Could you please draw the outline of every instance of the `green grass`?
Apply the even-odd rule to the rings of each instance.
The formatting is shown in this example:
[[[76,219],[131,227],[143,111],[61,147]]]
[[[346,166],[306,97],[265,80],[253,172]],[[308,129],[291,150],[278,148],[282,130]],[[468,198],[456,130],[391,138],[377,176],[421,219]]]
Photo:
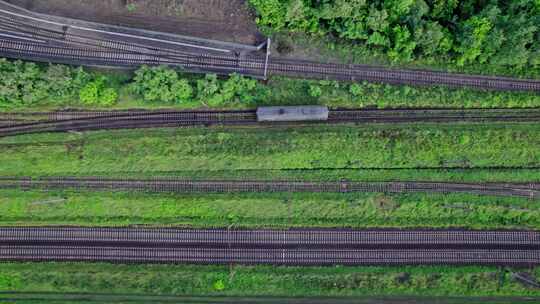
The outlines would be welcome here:
[[[255,169],[241,170],[207,170],[157,171],[135,172],[126,171],[112,172],[91,172],[93,176],[123,179],[146,178],[169,178],[195,180],[229,180],[233,181],[250,180],[273,181],[277,180],[298,181],[329,181],[333,182],[343,180],[373,182],[398,181],[424,181],[457,182],[510,182],[523,183],[540,180],[540,173],[538,169],[525,169],[513,168],[503,169],[499,168],[495,169],[488,169],[304,169],[262,170]],[[57,176],[72,176],[87,177],[85,173],[77,174],[70,172],[59,172]],[[47,175],[36,176],[36,178],[47,177]]]
[[[289,129],[272,129],[244,128],[126,130],[111,132],[96,132],[81,134],[43,134],[0,139],[0,162],[2,166],[2,175],[57,175],[63,173],[83,175],[98,172],[153,172],[158,171],[269,169],[375,168],[474,167],[503,167],[534,168],[540,165],[540,137],[536,126],[521,125],[486,128],[477,126],[437,128],[425,127],[410,127],[406,129],[398,126],[362,127],[313,127]]]
[[[540,296],[540,290],[527,288],[512,280],[511,273],[499,268],[491,267],[335,267],[320,268],[314,267],[227,266],[121,265],[73,263],[5,263],[0,269],[0,290],[52,292],[91,292],[127,294],[214,295],[247,296],[263,295],[268,296],[387,296],[397,295],[424,296]],[[223,282],[223,290],[216,290],[217,282]],[[539,269],[534,269],[535,274],[540,275]]]
[[[537,201],[520,198],[490,197],[464,194],[408,194],[392,195],[379,193],[327,194],[306,193],[216,194],[197,195],[129,193],[125,192],[53,191],[42,192],[34,191],[0,190],[0,205],[4,206],[0,217],[0,225],[79,225],[86,226],[135,225],[139,224],[199,227],[248,227],[252,228],[271,227],[346,227],[363,228],[386,227],[431,227],[435,228],[460,227],[480,229],[517,228],[526,229],[540,229],[540,206]]]
[[[351,86],[333,81],[295,80],[283,77],[273,77],[268,83],[267,87],[260,88],[256,101],[256,105],[293,105],[316,104],[327,105],[331,107],[339,107],[360,108],[367,107],[388,108],[411,107],[443,108],[447,107],[462,108],[509,108],[540,107],[540,95],[532,92],[507,92],[469,89],[465,88],[451,88],[439,86],[419,87],[360,83],[360,94],[354,95],[349,91]],[[309,96],[309,87],[320,87],[322,94],[318,97]]]

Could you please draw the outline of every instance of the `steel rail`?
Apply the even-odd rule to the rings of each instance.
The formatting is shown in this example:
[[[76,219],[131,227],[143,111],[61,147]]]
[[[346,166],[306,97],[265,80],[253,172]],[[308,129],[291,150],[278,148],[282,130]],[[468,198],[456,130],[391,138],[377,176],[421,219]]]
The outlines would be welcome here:
[[[350,123],[364,124],[373,123],[423,123],[436,122],[440,123],[459,122],[483,123],[494,122],[526,122],[535,123],[540,121],[540,109],[472,110],[463,110],[434,109],[430,110],[331,110],[328,121],[305,122],[265,123],[258,123],[255,110],[236,111],[183,111],[173,110],[151,111],[138,110],[130,111],[90,112],[10,113],[0,114],[0,119],[13,122],[0,127],[0,137],[48,132],[85,131],[130,128],[174,127],[224,125],[256,125],[261,126],[307,124],[305,123],[327,124]]]
[[[329,78],[341,80],[356,81],[363,80],[386,83],[399,84],[464,86],[482,88],[508,90],[540,91],[540,81],[509,78],[459,74],[432,71],[410,70],[394,70],[383,67],[372,67],[363,65],[331,64],[286,59],[274,58],[267,63],[264,58],[247,56],[242,58],[236,58],[232,56],[215,56],[205,53],[184,55],[166,54],[172,50],[156,51],[154,56],[146,52],[144,44],[135,45],[123,40],[124,45],[113,44],[109,42],[103,42],[106,47],[117,51],[117,58],[107,57],[105,53],[87,59],[85,56],[71,57],[67,53],[52,55],[45,50],[39,53],[34,50],[27,54],[20,47],[17,52],[5,45],[0,47],[1,53],[9,57],[24,58],[43,61],[54,60],[64,63],[75,63],[132,66],[144,64],[167,64],[200,71],[209,71],[225,74],[236,72],[263,78],[264,70],[271,74],[318,78]],[[134,60],[127,62],[121,58],[134,51],[140,51],[154,60]],[[84,37],[75,34],[69,34],[75,44],[100,38]],[[61,39],[66,39],[67,32],[65,32]],[[159,47],[153,46],[154,50],[159,50]]]
[[[184,56],[197,56],[201,53],[188,52],[172,48],[158,47],[145,44],[107,39],[99,36],[93,37],[79,34],[75,34],[69,31],[60,31],[49,29],[44,29],[32,24],[14,21],[9,19],[4,19],[0,14],[0,21],[4,21],[0,25],[0,29],[12,31],[17,31],[30,36],[43,39],[47,39],[51,42],[70,43],[74,45],[83,47],[88,46],[98,49],[111,50],[115,50],[129,53],[153,55],[157,54],[165,57],[170,56],[178,56],[174,58],[181,58]],[[238,59],[233,56],[221,56],[213,55],[218,58],[227,59]]]
[[[296,70],[308,73],[318,73],[323,76],[331,74],[340,77],[345,80],[354,80],[355,76],[366,80],[379,81],[387,81],[398,84],[402,84],[414,81],[420,84],[434,84],[439,83],[449,85],[461,85],[462,82],[452,80],[457,76],[431,72],[413,73],[408,75],[403,72],[371,69],[367,71],[358,71],[358,75],[350,65],[346,65],[333,67],[327,64],[320,64],[300,65],[297,69],[291,68],[293,64],[289,63],[287,72]],[[231,72],[244,72],[249,71],[256,74],[260,73],[265,64],[261,59],[243,59],[243,60],[205,56],[199,58],[195,55],[187,55],[180,61],[177,56],[170,55],[164,56],[157,54],[153,55],[140,55],[144,57],[130,61],[129,65],[152,64],[168,64],[182,66],[190,68],[201,69],[209,68],[215,71],[224,70]],[[460,75],[461,79],[468,83],[465,85],[481,88],[489,87],[510,90],[533,90],[540,89],[540,82],[478,76]],[[114,58],[103,56],[97,56],[95,52],[92,56],[83,54],[78,56],[81,61],[91,56],[91,60],[105,60],[104,64],[112,62]],[[28,49],[34,55],[43,55],[45,59],[49,58],[51,51],[43,47],[40,51]],[[281,67],[287,65],[284,63],[278,64],[270,62],[267,68],[271,71],[282,71]],[[118,63],[125,64],[122,60],[130,53],[117,53]],[[70,52],[66,49],[61,56],[71,56]],[[4,45],[4,54],[8,53],[9,45]],[[145,56],[152,58],[154,61],[143,60]],[[18,51],[26,49],[23,47],[17,46]],[[383,75],[392,75],[390,77]]]
[[[98,227],[0,227],[0,245],[49,244],[113,244],[118,247],[141,246],[164,246],[169,247],[192,246],[212,246],[218,248],[270,247],[275,248],[333,248],[333,247],[354,249],[363,248],[391,248],[395,249],[410,248],[464,248],[487,249],[540,249],[540,232],[523,230],[505,230],[493,231],[471,230],[414,230],[380,229],[361,230],[349,229],[295,229],[281,230],[259,229],[255,230],[241,229],[191,229],[168,227]]]
[[[206,126],[219,124],[232,125],[254,124],[257,123],[256,113],[249,111],[213,112],[209,111],[205,112],[172,112],[150,113],[148,112],[140,114],[134,113],[113,113],[109,114],[103,113],[99,113],[94,117],[80,118],[64,120],[54,120],[38,122],[25,122],[8,126],[0,127],[0,136],[7,136],[36,133],[49,132],[80,131],[108,129],[140,128],[159,127]]]
[[[69,262],[101,262],[124,263],[165,263],[210,264],[243,264],[250,265],[261,264],[299,266],[366,265],[491,265],[518,266],[534,266],[540,264],[540,250],[478,250],[456,249],[402,249],[398,250],[378,249],[276,249],[269,248],[259,249],[190,248],[188,247],[172,248],[109,247],[77,246],[15,246],[0,246],[0,261]]]
[[[194,48],[203,50],[208,51],[212,51],[228,53],[230,50],[204,46],[202,45],[197,45],[175,41],[169,40],[159,39],[151,37],[139,35],[109,31],[102,30],[88,27],[77,26],[77,25],[61,23],[43,19],[30,16],[13,12],[6,10],[0,8],[0,13],[8,15],[17,18],[21,18],[33,21],[56,26],[69,29],[73,29],[83,31],[91,32],[99,34],[103,34],[125,38],[136,39],[167,44],[184,47]]]
[[[57,63],[74,64],[82,64],[98,66],[107,66],[109,65],[127,67],[137,67],[141,65],[166,65],[175,66],[188,69],[192,71],[208,71],[224,74],[237,73],[259,77],[260,67],[256,64],[246,61],[242,63],[239,59],[232,60],[228,59],[218,59],[203,55],[162,55],[149,53],[131,52],[123,52],[111,50],[75,48],[51,46],[25,41],[14,41],[10,39],[0,39],[0,56],[11,58],[20,58],[37,61],[46,62],[50,62],[53,58]]]
[[[299,181],[209,181],[178,179],[172,178],[164,179],[117,179],[97,177],[87,178],[58,177],[38,178],[15,178],[5,177],[0,179],[0,188],[10,189],[61,189],[125,191],[133,191],[175,193],[244,193],[275,192],[358,193],[374,192],[379,193],[412,193],[416,192],[435,193],[465,193],[481,195],[519,197],[534,199],[540,198],[540,188],[538,183],[530,183],[526,184],[520,183],[461,183],[439,182],[363,182],[347,181],[331,182]]]
[[[498,265],[536,265],[540,263],[540,234],[536,231],[480,231],[458,230],[390,230],[314,229],[266,230],[196,229],[138,227],[134,228],[34,227],[0,227],[0,261],[91,261],[125,263],[190,263],[213,264],[235,263],[246,264],[307,265],[398,265],[421,264],[457,264],[462,265],[475,264]]]

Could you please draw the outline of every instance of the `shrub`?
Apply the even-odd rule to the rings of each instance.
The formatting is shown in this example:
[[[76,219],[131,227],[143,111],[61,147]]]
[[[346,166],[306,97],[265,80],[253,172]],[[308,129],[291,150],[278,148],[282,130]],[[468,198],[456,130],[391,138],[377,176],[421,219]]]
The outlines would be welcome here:
[[[349,91],[352,95],[356,97],[364,94],[364,90],[361,85],[357,84],[358,83],[355,83],[351,84]]]
[[[165,66],[153,67],[143,66],[135,72],[135,76],[130,86],[132,91],[133,92],[143,97],[144,100],[150,102],[164,102],[169,103],[174,102],[178,103],[190,101],[193,94],[193,90],[188,80],[178,78],[179,74],[174,70]]]
[[[79,94],[80,98],[80,101],[84,103],[85,104],[90,105],[97,104],[99,100],[99,84],[95,82],[90,82],[92,83],[89,83],[81,89]]]
[[[257,85],[256,80],[250,79],[242,76],[238,74],[234,73],[230,77],[227,81],[224,82],[221,91],[223,98],[225,102],[234,102],[238,101],[244,103],[252,102],[254,99],[254,91]]]
[[[116,103],[118,95],[115,89],[111,88],[107,88],[105,84],[106,80],[105,76],[98,76],[92,81],[88,83],[80,90],[79,95],[81,102],[87,105],[91,105],[110,106]]]
[[[220,82],[215,74],[207,74],[205,78],[197,80],[197,95],[200,102],[209,106],[219,106],[236,102],[248,103],[254,101],[254,94],[257,84],[255,80],[247,78],[237,74],[232,74],[227,81]]]
[[[202,78],[191,80],[182,77],[174,70],[165,66],[155,67],[152,68],[144,66],[135,72],[135,76],[130,86],[132,92],[143,97],[144,101],[157,102],[172,102],[181,103],[193,101],[194,98],[199,102],[207,106],[215,107],[236,102],[248,103],[254,101],[254,96],[257,85],[256,81],[237,74],[233,74],[225,81],[218,79],[217,74],[207,74]]]
[[[221,86],[217,78],[217,75],[213,74],[208,74],[202,79],[197,80],[197,96],[200,102],[206,105],[211,106],[217,106],[223,103],[223,98],[219,93]]]
[[[49,103],[62,104],[78,98],[79,91],[84,87],[92,80],[92,76],[86,72],[81,68],[73,68],[63,65],[39,65],[31,62],[15,61],[11,61],[0,58],[0,107],[8,108]]]
[[[187,102],[191,100],[193,95],[193,89],[188,80],[184,79],[180,79],[180,80],[176,82],[171,86],[171,90],[174,92],[175,96],[175,100],[178,102]]]
[[[100,96],[100,104],[104,106],[110,106],[115,104],[118,98],[118,94],[116,90],[112,88],[107,88],[103,90]]]
[[[320,86],[310,84],[308,90],[310,96],[316,98],[320,97],[322,94],[322,90]]]

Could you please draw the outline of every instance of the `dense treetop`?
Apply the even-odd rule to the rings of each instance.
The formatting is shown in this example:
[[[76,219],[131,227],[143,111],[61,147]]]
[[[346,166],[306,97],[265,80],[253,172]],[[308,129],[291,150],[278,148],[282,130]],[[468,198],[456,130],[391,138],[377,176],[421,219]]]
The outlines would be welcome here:
[[[453,60],[459,67],[474,62],[509,66],[520,68],[529,66],[540,67],[540,0],[409,0],[248,0],[258,12],[258,24],[276,30],[286,29],[321,35],[329,34],[369,46],[372,50],[379,50],[385,53],[394,61],[406,62],[416,58],[433,59],[445,58]]]

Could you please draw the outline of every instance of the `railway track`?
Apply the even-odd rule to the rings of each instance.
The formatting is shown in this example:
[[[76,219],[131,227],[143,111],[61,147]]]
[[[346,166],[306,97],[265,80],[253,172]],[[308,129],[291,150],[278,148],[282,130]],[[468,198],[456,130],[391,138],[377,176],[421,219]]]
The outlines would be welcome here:
[[[273,124],[257,122],[256,110],[236,111],[183,111],[171,110],[149,111],[114,111],[108,112],[76,111],[41,113],[0,113],[0,137],[35,133],[119,129],[165,127],[178,127],[224,125],[232,126],[237,125],[250,125],[269,126]],[[328,121],[308,122],[299,122],[304,124],[309,123],[321,123],[330,124],[347,123],[364,124],[387,123],[455,123],[461,122],[472,123],[494,123],[498,122],[517,123],[535,123],[540,121],[540,109],[475,109],[469,110],[457,109],[407,109],[403,110],[331,110]],[[285,124],[294,124],[294,122],[288,122]],[[277,123],[277,125],[284,125],[284,123]]]
[[[11,58],[19,58],[38,61],[88,65],[102,65],[134,67],[144,64],[151,65],[170,65],[198,72],[212,72],[222,74],[236,73],[265,78],[269,75],[281,75],[295,77],[352,81],[366,81],[395,84],[422,85],[439,85],[485,89],[540,92],[540,80],[458,74],[423,70],[397,70],[384,67],[348,64],[335,64],[277,58],[272,58],[267,62],[263,56],[230,54],[224,50],[209,49],[207,53],[204,48],[185,48],[180,44],[145,36],[142,31],[140,36],[105,29],[106,25],[92,24],[95,28],[75,26],[69,21],[64,24],[57,22],[62,18],[55,17],[56,22],[41,19],[10,7],[0,7],[0,55]]]
[[[85,261],[131,263],[175,263],[220,264],[234,263],[245,264],[306,265],[386,265],[441,264],[463,265],[472,264],[501,265],[537,265],[540,261],[540,234],[535,231],[477,231],[443,230],[367,230],[333,229],[271,230],[248,230],[214,229],[203,230],[168,228],[92,228],[70,227],[1,227],[0,232],[0,261]]]
[[[35,189],[46,190],[51,189],[113,191],[134,191],[164,193],[235,193],[284,192],[347,193],[364,193],[368,192],[381,193],[413,193],[417,192],[432,193],[465,193],[481,195],[520,197],[535,199],[540,198],[540,183],[461,183],[433,182],[366,182],[344,181],[327,182],[297,181],[208,181],[177,179],[172,178],[166,179],[116,179],[95,177],[89,178],[56,177],[42,178],[18,178],[2,177],[0,181],[0,188],[9,189]]]

